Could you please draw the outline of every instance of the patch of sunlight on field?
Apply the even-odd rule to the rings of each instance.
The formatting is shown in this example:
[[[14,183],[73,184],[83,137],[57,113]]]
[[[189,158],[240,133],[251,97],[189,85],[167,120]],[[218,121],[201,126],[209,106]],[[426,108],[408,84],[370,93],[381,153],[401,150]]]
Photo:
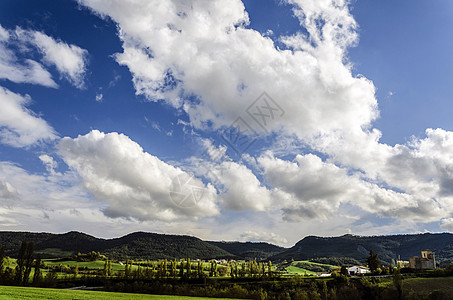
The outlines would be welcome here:
[[[292,262],[292,264],[303,263],[311,264],[314,265],[325,266],[333,268],[340,268],[340,266],[338,266],[327,264],[319,263],[306,260],[302,260],[300,261],[296,261]]]
[[[288,266],[290,267],[286,267],[286,270],[291,273],[295,273],[301,275],[306,275],[304,274],[311,275],[316,275],[316,272],[315,272],[301,268],[294,266]]]

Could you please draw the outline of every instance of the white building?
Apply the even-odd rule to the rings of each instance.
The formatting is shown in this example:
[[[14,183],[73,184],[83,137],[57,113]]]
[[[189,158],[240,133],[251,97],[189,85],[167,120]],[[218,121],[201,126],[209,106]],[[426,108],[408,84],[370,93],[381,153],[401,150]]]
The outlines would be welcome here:
[[[368,273],[370,273],[370,270],[368,268],[361,266],[354,266],[347,268],[347,270],[349,275],[362,275]]]

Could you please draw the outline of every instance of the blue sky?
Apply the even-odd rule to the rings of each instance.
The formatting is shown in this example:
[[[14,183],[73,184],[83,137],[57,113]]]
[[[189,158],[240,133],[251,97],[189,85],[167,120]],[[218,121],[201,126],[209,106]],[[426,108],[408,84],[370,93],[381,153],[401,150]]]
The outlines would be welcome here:
[[[1,1],[0,15],[0,230],[20,230],[62,232],[76,230],[103,237],[115,237],[135,230],[195,235],[203,239],[224,240],[262,240],[288,246],[307,235],[382,234],[453,230],[453,135],[450,114],[453,40],[449,38],[453,5],[450,1],[368,1],[313,0],[179,1],[31,1]],[[245,144],[239,145],[234,139],[238,129]]]

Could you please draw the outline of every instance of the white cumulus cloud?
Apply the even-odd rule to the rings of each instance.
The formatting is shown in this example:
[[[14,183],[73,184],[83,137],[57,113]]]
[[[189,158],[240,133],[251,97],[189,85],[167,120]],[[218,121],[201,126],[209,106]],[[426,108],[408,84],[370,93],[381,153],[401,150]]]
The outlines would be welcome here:
[[[202,147],[205,151],[203,157],[191,157],[185,167],[191,170],[200,177],[205,177],[214,185],[218,192],[218,196],[222,204],[223,209],[235,211],[268,211],[273,208],[274,196],[272,191],[266,188],[249,168],[241,162],[236,162],[226,155],[227,148],[223,146],[216,147],[211,140],[205,139],[201,140]]]
[[[249,19],[243,3],[237,0],[205,1],[201,0],[185,1],[150,1],[146,2],[124,1],[102,1],[80,0],[82,4],[89,7],[98,14],[112,18],[119,25],[119,35],[123,43],[123,52],[116,55],[118,63],[127,66],[132,74],[137,94],[143,94],[151,101],[164,101],[187,112],[194,127],[203,128],[210,120],[215,127],[230,124],[241,113],[265,90],[287,112],[282,119],[269,125],[269,129],[278,130],[283,126],[288,133],[295,133],[304,138],[311,137],[330,130],[360,130],[378,116],[373,84],[365,78],[352,76],[350,65],[346,63],[346,49],[356,42],[355,22],[349,12],[347,4],[342,1],[323,1],[322,5],[315,1],[290,1],[297,16],[309,31],[309,37],[300,34],[280,38],[290,49],[278,49],[271,38],[247,27]],[[322,29],[318,25],[318,18],[324,21]]]
[[[284,218],[290,221],[297,221],[314,218],[325,219],[333,216],[339,209],[341,204],[350,204],[364,211],[386,217],[392,217],[417,221],[435,221],[448,215],[448,207],[443,206],[434,199],[422,195],[399,192],[383,187],[368,181],[358,173],[350,173],[347,169],[339,167],[332,163],[324,162],[318,157],[312,154],[302,155],[297,155],[293,162],[275,158],[271,153],[267,153],[258,158],[258,162],[263,169],[265,178],[273,188],[278,189],[285,200],[282,209]]]
[[[249,27],[249,17],[241,0],[206,1],[202,0],[179,1],[85,0],[78,1],[102,17],[111,19],[118,24],[118,33],[124,51],[115,55],[117,62],[129,68],[137,94],[143,95],[150,101],[163,101],[186,112],[190,119],[190,125],[196,128],[229,126],[238,116],[247,117],[245,111],[255,98],[265,90],[285,112],[284,116],[269,123],[267,129],[280,133],[289,145],[302,145],[306,150],[321,153],[325,160],[315,155],[295,155],[300,152],[283,154],[295,156],[294,162],[264,154],[257,158],[267,186],[249,169],[237,162],[226,161],[211,168],[211,180],[220,180],[219,190],[223,205],[229,209],[266,211],[272,204],[271,199],[278,199],[284,218],[288,220],[300,220],[306,218],[327,219],[345,204],[351,204],[368,213],[423,222],[447,220],[453,212],[453,167],[451,154],[453,149],[453,133],[442,129],[427,129],[425,137],[415,138],[409,143],[392,146],[380,142],[382,132],[372,126],[379,114],[374,84],[364,76],[351,74],[352,64],[348,59],[347,50],[358,43],[357,24],[349,9],[349,0],[287,0],[282,2],[292,9],[301,26],[300,32],[289,36],[271,37],[278,40],[286,47],[280,49],[269,36],[264,35]],[[249,117],[246,122],[257,125]]]
[[[107,216],[131,218],[142,220],[163,220],[170,221],[182,218],[194,218],[217,215],[219,212],[215,199],[216,192],[212,185],[205,186],[195,177],[193,183],[205,188],[203,195],[195,205],[187,207],[176,203],[170,194],[175,177],[185,173],[180,169],[166,163],[151,154],[144,152],[142,148],[123,134],[113,133],[107,134],[94,130],[87,134],[73,139],[68,137],[63,138],[58,145],[59,153],[67,164],[79,173],[86,188],[97,200],[106,204],[104,212]]]

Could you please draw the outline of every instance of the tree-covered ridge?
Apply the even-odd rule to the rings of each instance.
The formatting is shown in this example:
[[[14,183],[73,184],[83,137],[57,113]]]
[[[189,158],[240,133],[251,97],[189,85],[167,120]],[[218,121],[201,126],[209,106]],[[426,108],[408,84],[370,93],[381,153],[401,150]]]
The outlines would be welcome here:
[[[453,234],[447,233],[434,234],[430,233],[405,235],[375,236],[363,236],[345,235],[337,237],[322,237],[310,236],[303,239],[288,249],[266,243],[204,241],[192,236],[174,235],[140,232],[131,233],[122,237],[110,239],[102,239],[78,232],[70,232],[63,234],[19,232],[4,232],[0,233],[0,244],[5,248],[5,256],[15,257],[20,249],[22,240],[33,242],[35,246],[35,252],[41,254],[43,258],[62,257],[68,257],[78,253],[84,253],[95,251],[107,256],[112,259],[177,259],[190,257],[204,259],[217,258],[250,259],[280,261],[293,259],[297,261],[324,258],[352,258],[364,264],[372,249],[384,263],[391,263],[399,257],[403,260],[407,260],[413,256],[419,256],[422,249],[430,249],[436,254],[436,260],[442,264],[453,262]]]
[[[295,260],[304,260],[325,257],[350,257],[364,263],[369,255],[369,251],[373,250],[383,262],[388,264],[399,258],[402,260],[407,260],[413,256],[420,256],[420,250],[429,249],[435,253],[437,261],[441,263],[450,263],[453,259],[453,234],[447,233],[425,233],[423,234],[393,235],[385,236],[357,236],[349,234],[337,237],[323,237],[309,236],[296,243],[296,245],[285,251],[270,258],[272,261]]]
[[[152,233],[136,232],[116,239],[106,240],[107,248],[101,252],[111,258],[118,259],[132,258],[133,259],[167,259],[178,258],[176,259],[191,257],[203,259],[218,258],[236,258],[233,254],[208,243],[196,237],[179,235],[169,235]]]
[[[13,257],[17,256],[22,241],[26,240],[34,243],[36,253],[40,253],[45,258],[55,258],[65,256],[70,256],[80,252],[84,253],[92,251],[100,252],[105,255],[113,259],[164,259],[194,257],[203,259],[218,258],[235,258],[236,256],[226,251],[199,239],[195,237],[178,235],[170,235],[140,232],[132,233],[119,238],[109,239],[103,239],[94,237],[83,233],[75,232],[70,232],[63,234],[37,233],[21,232],[0,232],[0,244],[5,248],[5,255]]]

